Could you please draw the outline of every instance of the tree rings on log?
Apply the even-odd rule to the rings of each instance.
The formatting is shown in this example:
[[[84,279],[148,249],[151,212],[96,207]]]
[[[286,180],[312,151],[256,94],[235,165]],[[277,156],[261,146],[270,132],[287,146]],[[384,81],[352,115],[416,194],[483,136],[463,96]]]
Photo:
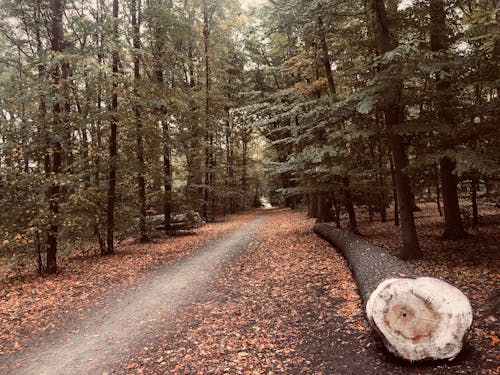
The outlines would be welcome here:
[[[413,278],[393,278],[382,281],[370,296],[366,306],[367,317],[372,325],[382,336],[388,349],[397,355],[412,361],[428,359],[452,359],[460,352],[464,335],[471,325],[472,321],[472,310],[469,300],[460,290],[445,282],[434,278],[427,277]]]

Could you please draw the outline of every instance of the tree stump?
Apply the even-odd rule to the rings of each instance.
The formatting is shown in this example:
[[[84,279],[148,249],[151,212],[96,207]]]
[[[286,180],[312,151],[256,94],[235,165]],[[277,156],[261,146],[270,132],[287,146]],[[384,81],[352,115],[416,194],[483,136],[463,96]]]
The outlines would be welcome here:
[[[472,322],[472,310],[469,300],[460,290],[445,282],[435,278],[422,276],[407,264],[359,236],[341,231],[325,224],[315,224],[313,231],[343,252],[355,277],[365,309],[366,315],[371,325],[381,336],[387,349],[396,355],[411,361],[417,361],[427,359],[453,359],[462,349],[464,336]]]

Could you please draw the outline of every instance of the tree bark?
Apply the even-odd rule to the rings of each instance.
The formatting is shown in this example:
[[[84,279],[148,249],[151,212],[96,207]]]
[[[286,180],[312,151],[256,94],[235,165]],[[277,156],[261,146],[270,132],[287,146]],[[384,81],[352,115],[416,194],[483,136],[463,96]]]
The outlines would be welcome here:
[[[315,224],[314,231],[334,246],[344,254],[355,277],[369,322],[382,338],[388,350],[405,359],[412,361],[431,359],[452,359],[461,351],[464,336],[472,322],[472,310],[469,300],[461,291],[449,284],[435,278],[423,277],[407,264],[389,254],[383,249],[376,246],[359,236],[340,231],[324,224]]]
[[[345,198],[345,204],[349,219],[349,223],[348,228],[349,232],[358,233],[357,223],[354,205],[353,202],[349,185],[350,185],[349,177],[345,176],[343,178],[343,186]]]
[[[118,133],[117,129],[118,117],[118,69],[119,57],[116,45],[112,53],[112,96],[110,109],[111,113],[109,144],[109,160],[108,183],[107,214],[107,246],[105,250],[105,254],[110,254],[114,253],[115,212],[116,196],[116,186],[117,164],[118,150],[117,141]],[[113,38],[117,44],[119,38],[118,31],[118,0],[113,0]]]
[[[477,201],[477,193],[479,185],[479,180],[477,176],[473,176],[472,178],[471,185],[471,199],[473,215],[473,225],[476,226],[479,224],[478,204]]]
[[[441,193],[439,177],[439,169],[437,165],[435,165],[434,170],[435,170],[436,186],[436,200],[438,211],[441,218],[443,215],[443,214],[441,206]]]
[[[440,169],[443,199],[445,223],[444,238],[453,239],[458,239],[465,236],[465,232],[461,218],[457,189],[458,180],[454,172],[456,165],[455,161],[447,156],[443,156],[440,161]],[[449,47],[448,36],[446,30],[446,15],[443,0],[430,0],[430,11],[431,29],[430,35],[431,51],[445,53]],[[438,92],[437,109],[438,119],[449,126],[454,124],[454,118],[452,102],[451,83],[447,78],[436,77],[437,82],[436,87]],[[449,149],[448,144],[449,134],[441,134],[441,143],[443,148],[443,152]]]
[[[318,194],[317,202],[318,204],[318,213],[317,222],[321,223],[334,221],[335,217],[332,209],[333,207],[333,203],[329,192],[322,192]]]
[[[465,234],[461,217],[459,205],[458,206],[457,178],[453,171],[455,170],[456,164],[454,161],[447,157],[443,157],[440,161],[440,172],[444,210],[445,226],[443,237],[447,239],[456,239],[463,238]]]
[[[60,188],[57,181],[58,176],[61,172],[62,166],[62,146],[59,137],[64,130],[61,121],[61,103],[57,100],[53,105],[52,109],[54,118],[53,122],[54,132],[59,135],[54,139],[49,139],[49,150],[45,156],[45,172],[48,178],[52,180],[47,192],[47,198],[49,205],[49,229],[47,235],[46,266],[46,272],[52,274],[57,272],[57,259],[59,222],[59,200]],[[62,18],[64,11],[64,5],[62,0],[51,0],[51,7],[52,16],[51,25],[51,49],[55,55],[62,53],[64,45],[64,35]],[[56,64],[52,69],[51,76],[54,91],[59,90],[61,75],[60,65]],[[50,161],[52,153],[52,163]]]
[[[309,203],[310,207],[309,217],[313,218],[317,218],[318,216],[318,195],[317,193],[313,193],[311,194],[310,195],[310,199]]]
[[[143,126],[140,102],[139,86],[141,81],[140,64],[139,52],[141,48],[140,30],[141,10],[141,1],[131,0],[131,9],[133,36],[134,58],[134,95],[136,102],[134,106],[134,111],[136,126],[137,167],[138,169],[137,177],[139,206],[139,242],[147,242],[148,238],[146,224],[147,207],[146,188],[146,167],[144,155],[144,143]]]
[[[204,51],[205,73],[205,99],[204,117],[205,133],[205,179],[204,186],[203,215],[206,221],[214,221],[214,212],[210,209],[212,200],[215,173],[214,168],[214,152],[213,148],[214,142],[214,137],[213,130],[211,127],[210,114],[211,116],[210,99],[210,58],[209,53],[210,31],[211,14],[208,5],[207,0],[203,0],[203,41]]]
[[[394,162],[394,172],[400,212],[403,242],[403,247],[401,248],[400,255],[403,259],[416,259],[422,256],[419,245],[414,220],[412,203],[411,198],[411,190],[409,178],[405,171],[407,164],[407,160],[404,143],[402,137],[395,132],[394,128],[400,121],[400,106],[399,101],[400,91],[399,82],[395,81],[388,87],[387,96],[393,100],[388,106],[389,108],[385,110],[386,123],[389,131],[389,142],[393,156]],[[394,43],[390,34],[390,28],[387,18],[384,0],[373,0],[373,5],[376,21],[378,49],[381,55],[394,49]]]
[[[391,176],[393,189],[394,205],[393,215],[394,217],[394,223],[395,227],[400,225],[399,216],[399,202],[397,190],[396,185],[396,181],[394,168],[394,164],[392,155],[389,155],[390,167]]]

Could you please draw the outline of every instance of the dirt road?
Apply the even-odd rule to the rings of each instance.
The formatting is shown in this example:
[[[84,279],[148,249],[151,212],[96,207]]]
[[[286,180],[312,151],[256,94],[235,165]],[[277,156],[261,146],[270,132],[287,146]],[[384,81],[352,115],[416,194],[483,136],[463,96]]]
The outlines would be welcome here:
[[[121,355],[135,344],[137,340],[149,335],[159,327],[155,324],[160,318],[177,314],[181,306],[190,302],[202,295],[209,279],[214,278],[224,264],[233,258],[252,241],[255,229],[262,221],[262,217],[254,220],[225,238],[202,248],[194,254],[173,265],[162,268],[122,299],[116,300],[107,309],[96,311],[88,318],[68,331],[57,334],[41,347],[33,348],[16,360],[23,364],[12,370],[13,374],[53,375],[96,374],[108,363],[119,360]]]

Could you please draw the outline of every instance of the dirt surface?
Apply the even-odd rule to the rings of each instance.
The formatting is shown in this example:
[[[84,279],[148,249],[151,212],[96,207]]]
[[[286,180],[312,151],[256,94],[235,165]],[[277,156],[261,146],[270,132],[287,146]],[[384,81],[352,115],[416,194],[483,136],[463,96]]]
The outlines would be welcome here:
[[[210,244],[200,246],[197,239],[197,251],[170,265],[162,266],[153,271],[144,270],[120,293],[114,292],[106,294],[105,301],[91,309],[80,311],[83,319],[63,324],[28,344],[26,350],[0,356],[0,373],[73,374],[273,374],[496,374],[499,356],[494,351],[496,344],[479,339],[476,331],[471,332],[472,337],[463,352],[452,362],[431,362],[411,364],[399,360],[387,353],[380,341],[368,326],[363,316],[354,280],[342,255],[310,231],[315,220],[305,218],[304,213],[285,210],[273,210],[248,216],[229,231],[219,231]],[[44,319],[51,320],[50,310]],[[13,363],[17,367],[7,370]],[[91,297],[89,305],[97,298]]]
[[[243,227],[224,239],[203,247],[193,255],[185,258],[176,264],[165,267],[151,275],[127,295],[115,301],[109,306],[80,322],[79,327],[68,332],[61,332],[45,345],[26,352],[16,358],[16,367],[10,365],[10,372],[14,374],[53,375],[83,374],[87,373],[92,374],[98,373],[97,369],[114,360],[119,360],[124,350],[133,347],[138,338],[151,334],[159,328],[155,323],[162,316],[175,315],[181,306],[191,301],[200,295],[221,264],[228,261],[249,244],[255,228],[262,219],[255,219]]]

